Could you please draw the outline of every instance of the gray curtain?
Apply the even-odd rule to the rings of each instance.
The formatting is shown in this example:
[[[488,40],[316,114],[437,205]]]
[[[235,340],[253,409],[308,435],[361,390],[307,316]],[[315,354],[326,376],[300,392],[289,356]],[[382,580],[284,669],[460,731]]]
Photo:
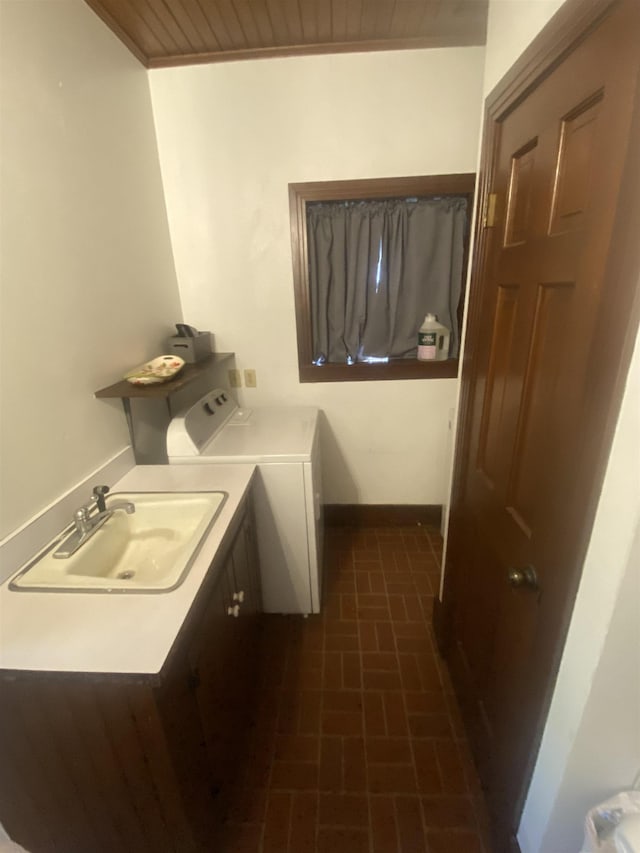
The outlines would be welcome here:
[[[464,244],[467,221],[467,201],[460,197],[393,199],[377,201],[325,202],[307,203],[307,230],[314,362],[351,363],[380,359],[415,357],[418,331],[427,313],[434,313],[451,331],[450,357],[457,357],[459,345],[457,311],[461,292]]]

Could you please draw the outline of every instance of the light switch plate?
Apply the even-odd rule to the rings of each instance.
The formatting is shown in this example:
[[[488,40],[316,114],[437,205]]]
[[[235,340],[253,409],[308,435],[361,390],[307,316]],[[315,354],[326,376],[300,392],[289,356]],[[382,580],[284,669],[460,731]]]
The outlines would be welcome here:
[[[257,380],[256,371],[253,369],[244,369],[244,376],[245,386],[248,388],[255,388],[257,385]]]
[[[235,388],[243,387],[242,386],[241,371],[238,369],[229,369],[228,372],[228,378],[230,387]]]

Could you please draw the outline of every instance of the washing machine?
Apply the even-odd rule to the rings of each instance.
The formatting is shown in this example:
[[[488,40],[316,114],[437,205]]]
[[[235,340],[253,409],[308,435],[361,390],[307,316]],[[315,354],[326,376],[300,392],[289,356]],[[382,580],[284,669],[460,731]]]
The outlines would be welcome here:
[[[319,437],[319,410],[312,407],[257,407],[253,409],[239,407],[228,389],[217,388],[211,391],[172,419],[167,430],[167,452],[169,464],[255,463],[258,468],[254,494],[258,548],[260,556],[264,611],[270,613],[319,613],[321,604],[323,524]]]

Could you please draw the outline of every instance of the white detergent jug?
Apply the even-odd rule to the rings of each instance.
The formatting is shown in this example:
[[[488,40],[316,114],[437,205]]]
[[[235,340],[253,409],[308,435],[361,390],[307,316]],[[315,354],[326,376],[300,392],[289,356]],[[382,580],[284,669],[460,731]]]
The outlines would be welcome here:
[[[427,314],[423,323],[419,330],[417,358],[424,361],[441,360],[445,360],[449,357],[450,332],[448,328],[438,322],[436,314]]]

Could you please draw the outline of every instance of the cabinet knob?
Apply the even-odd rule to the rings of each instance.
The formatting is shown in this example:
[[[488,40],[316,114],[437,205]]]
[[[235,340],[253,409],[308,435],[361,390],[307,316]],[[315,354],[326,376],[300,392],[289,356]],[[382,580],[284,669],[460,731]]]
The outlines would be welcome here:
[[[230,606],[227,609],[227,611],[228,615],[238,619],[240,611],[240,607],[237,603],[236,605]]]
[[[235,592],[232,597],[233,601],[236,601],[243,604],[245,596],[244,590],[240,590],[239,592]]]

